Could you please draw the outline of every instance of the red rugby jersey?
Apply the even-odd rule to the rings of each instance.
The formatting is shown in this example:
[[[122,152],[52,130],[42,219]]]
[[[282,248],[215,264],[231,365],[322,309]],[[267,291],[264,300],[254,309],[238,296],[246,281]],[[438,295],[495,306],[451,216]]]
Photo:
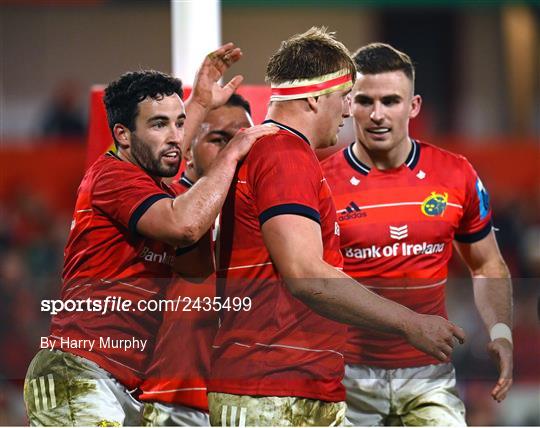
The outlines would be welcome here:
[[[405,163],[396,169],[381,171],[363,164],[353,153],[352,145],[337,153],[322,163],[323,170],[333,193],[341,232],[341,247],[344,258],[344,269],[347,274],[360,280],[375,292],[421,313],[447,316],[445,305],[445,285],[447,277],[447,265],[452,253],[452,241],[475,242],[485,237],[491,230],[491,214],[487,193],[475,171],[465,158],[425,143],[414,142]],[[439,361],[416,349],[400,337],[350,327],[345,362],[388,368],[410,367],[438,363]]]
[[[147,301],[163,299],[162,292],[170,280],[175,251],[171,246],[139,235],[136,230],[137,222],[150,206],[160,199],[174,197],[173,191],[159,180],[152,177],[135,165],[121,160],[112,153],[107,153],[97,160],[87,171],[79,187],[71,230],[65,250],[61,297],[63,301],[69,300],[102,302],[102,311],[92,311],[86,306],[83,311],[63,311],[52,317],[50,340],[54,347],[94,361],[130,389],[137,387],[140,383],[153,348],[153,342],[161,321],[161,312],[145,310]],[[129,307],[110,306],[103,312],[106,298],[132,302]],[[126,347],[130,342],[134,348]],[[66,342],[73,339],[80,342]],[[142,342],[147,341],[143,350]]]
[[[292,296],[273,263],[263,242],[261,225],[274,216],[284,214],[306,216],[321,225],[325,261],[334,266],[341,267],[342,259],[339,249],[339,236],[331,194],[316,157],[305,136],[290,128],[272,121],[282,129],[275,135],[261,138],[253,147],[238,171],[222,211],[220,237],[218,241],[218,294],[224,299],[251,298],[251,309],[246,311],[222,310],[221,323],[213,346],[211,379],[207,390],[242,395],[281,396],[296,396],[331,401],[342,401],[345,397],[341,382],[344,368],[343,349],[346,337],[346,326],[321,317],[300,301]]]
[[[155,401],[186,406],[208,412],[207,391],[206,385],[209,374],[211,347],[218,325],[218,314],[213,309],[205,310],[204,304],[199,309],[197,304],[190,305],[189,301],[195,302],[197,298],[202,299],[213,299],[215,295],[215,274],[202,283],[192,282],[176,277],[165,293],[166,299],[173,301],[186,298],[176,310],[163,311],[163,321],[157,336],[155,348],[146,378],[140,387],[142,393],[138,398],[144,401]],[[183,174],[178,182],[171,185],[177,195],[182,194],[194,184]]]

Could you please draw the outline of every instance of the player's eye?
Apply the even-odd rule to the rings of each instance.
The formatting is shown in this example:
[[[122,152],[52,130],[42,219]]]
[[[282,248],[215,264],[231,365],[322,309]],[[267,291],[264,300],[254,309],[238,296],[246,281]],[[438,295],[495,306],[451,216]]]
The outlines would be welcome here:
[[[373,102],[370,98],[364,97],[356,97],[354,101],[355,101],[355,103],[360,105],[363,106],[369,106],[373,104]]]
[[[400,99],[398,98],[386,98],[388,99],[383,99],[383,104],[386,106],[390,106],[398,104],[400,101]]]
[[[176,122],[176,126],[179,130],[180,129],[184,127],[184,121],[178,121],[180,122]]]
[[[154,122],[152,126],[155,128],[162,128],[166,126],[165,122],[163,121],[156,121],[158,122]]]
[[[222,137],[217,137],[210,139],[209,143],[218,144],[222,145],[227,144],[228,140],[226,138]]]

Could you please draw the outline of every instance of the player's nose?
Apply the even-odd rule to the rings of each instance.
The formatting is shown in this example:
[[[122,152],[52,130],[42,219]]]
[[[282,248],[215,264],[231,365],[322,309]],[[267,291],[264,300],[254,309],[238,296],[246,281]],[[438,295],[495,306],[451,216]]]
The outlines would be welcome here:
[[[384,117],[383,113],[383,109],[381,104],[377,102],[373,104],[373,108],[370,114],[370,119],[374,121],[374,122],[378,122],[382,121]]]
[[[348,97],[347,97],[343,100],[342,107],[342,116],[343,118],[347,118],[351,116],[351,110],[350,103]]]
[[[173,126],[169,128],[169,132],[167,136],[167,142],[176,144],[180,146],[182,145],[184,134],[184,128],[178,128],[177,126]]]

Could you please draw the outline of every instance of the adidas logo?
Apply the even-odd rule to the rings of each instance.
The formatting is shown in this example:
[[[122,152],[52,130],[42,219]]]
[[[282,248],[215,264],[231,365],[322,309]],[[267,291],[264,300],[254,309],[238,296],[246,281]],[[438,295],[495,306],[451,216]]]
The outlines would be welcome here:
[[[408,236],[408,225],[404,225],[399,227],[395,226],[389,226],[390,233],[390,237],[397,240],[401,240],[407,238]]]
[[[350,220],[352,219],[365,217],[368,215],[352,200],[344,209],[337,211],[338,217],[338,221]]]

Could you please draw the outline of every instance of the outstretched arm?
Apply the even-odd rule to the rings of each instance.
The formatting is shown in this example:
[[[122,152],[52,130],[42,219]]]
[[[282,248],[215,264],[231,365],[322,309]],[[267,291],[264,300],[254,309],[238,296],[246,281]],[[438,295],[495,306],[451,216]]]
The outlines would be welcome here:
[[[339,270],[326,263],[323,259],[323,247],[320,226],[313,220],[296,215],[277,215],[265,222],[262,227],[263,239],[274,263],[287,284],[291,293],[321,315],[339,322],[396,334],[403,336],[414,346],[442,361],[446,361],[452,351],[456,338],[460,341],[464,341],[464,331],[442,317],[427,315],[421,315],[399,304],[386,299],[372,292]]]
[[[511,330],[512,326],[512,287],[510,274],[499,250],[493,230],[489,235],[477,242],[470,244],[456,242],[456,246],[461,256],[469,268],[473,279],[474,295],[475,303],[487,330],[490,334],[491,340],[488,345],[488,349],[498,365],[499,379],[491,394],[494,399],[500,402],[505,398],[513,380],[513,348],[511,337],[506,334],[504,324]]]
[[[159,200],[149,207],[139,220],[136,226],[137,230],[141,235],[179,247],[186,247],[194,244],[208,231],[219,213],[226,197],[237,166],[238,162],[244,158],[256,140],[264,136],[277,132],[277,127],[266,125],[259,125],[238,132],[218,155],[212,165],[207,174],[199,179],[189,190],[174,199],[165,198]]]

